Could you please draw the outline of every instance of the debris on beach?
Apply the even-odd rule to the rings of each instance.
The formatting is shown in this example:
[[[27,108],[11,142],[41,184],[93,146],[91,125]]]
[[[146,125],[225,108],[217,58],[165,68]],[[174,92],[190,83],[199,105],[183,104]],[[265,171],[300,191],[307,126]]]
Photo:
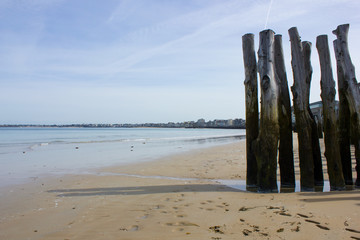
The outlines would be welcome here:
[[[344,229],[347,231],[356,233],[360,233],[360,231],[358,230],[347,228]]]
[[[297,213],[298,216],[305,218],[309,218],[309,216],[303,214]]]
[[[319,224],[316,225],[316,226],[321,229],[325,230],[329,230],[331,229],[327,227]]]
[[[316,224],[320,224],[321,223],[313,220],[307,219],[304,220],[307,222],[308,222]]]

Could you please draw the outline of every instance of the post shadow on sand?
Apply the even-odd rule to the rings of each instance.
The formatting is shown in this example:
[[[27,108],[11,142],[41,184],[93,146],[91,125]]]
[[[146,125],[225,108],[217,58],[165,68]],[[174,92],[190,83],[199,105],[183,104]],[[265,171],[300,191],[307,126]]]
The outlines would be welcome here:
[[[307,197],[305,198],[300,198],[301,201],[308,202],[321,202],[340,201],[338,202],[347,201],[360,201],[360,191],[359,191],[355,189],[354,191],[336,191],[317,193],[303,192],[298,194],[302,197]],[[355,204],[359,206],[360,206],[360,204]]]
[[[169,185],[147,186],[123,187],[99,188],[94,188],[72,189],[58,189],[46,191],[49,193],[58,193],[57,197],[75,197],[98,196],[123,195],[132,195],[155,194],[167,193],[188,192],[242,192],[241,190],[235,189],[224,185],[214,184],[188,184],[184,185]]]

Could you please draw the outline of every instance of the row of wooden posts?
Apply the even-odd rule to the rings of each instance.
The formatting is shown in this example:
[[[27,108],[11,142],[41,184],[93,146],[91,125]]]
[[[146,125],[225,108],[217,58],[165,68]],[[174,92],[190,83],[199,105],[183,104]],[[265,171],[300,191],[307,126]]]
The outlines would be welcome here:
[[[281,185],[282,189],[295,189],[295,181],[291,107],[282,43],[282,36],[275,33],[271,30],[265,30],[260,33],[258,56],[258,62],[256,59],[253,34],[245,34],[242,38],[243,53],[245,72],[246,112],[247,173],[247,189],[262,192],[278,192],[277,181],[277,159],[279,163]],[[348,48],[348,36],[349,24],[340,25],[333,32],[338,38],[333,42],[337,64],[337,73],[339,100],[339,114],[337,115],[335,109],[335,82],[333,76],[327,35],[321,35],[317,37],[316,46],[319,56],[321,72],[321,96],[323,104],[323,119],[325,154],[331,190],[344,190],[346,185],[353,185],[350,143],[354,143],[355,151],[357,178],[355,186],[360,188],[360,92]],[[312,68],[310,60],[312,42],[301,41],[297,28],[293,27],[288,30],[290,36],[293,78],[293,84],[291,88],[293,99],[293,105],[298,135],[300,178],[301,191],[313,191],[318,187],[322,187],[324,182],[321,153],[318,134],[318,128],[309,106],[310,85],[312,74]],[[260,117],[259,122],[258,95],[258,84],[257,73],[259,73],[261,94]]]

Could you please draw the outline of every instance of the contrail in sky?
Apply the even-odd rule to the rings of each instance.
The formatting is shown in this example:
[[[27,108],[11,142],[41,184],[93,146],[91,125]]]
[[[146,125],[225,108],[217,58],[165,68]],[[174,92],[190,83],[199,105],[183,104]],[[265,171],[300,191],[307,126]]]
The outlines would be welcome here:
[[[268,10],[265,24],[264,29],[268,28],[267,27],[268,22],[271,9],[273,1],[274,0],[270,0],[270,2]]]

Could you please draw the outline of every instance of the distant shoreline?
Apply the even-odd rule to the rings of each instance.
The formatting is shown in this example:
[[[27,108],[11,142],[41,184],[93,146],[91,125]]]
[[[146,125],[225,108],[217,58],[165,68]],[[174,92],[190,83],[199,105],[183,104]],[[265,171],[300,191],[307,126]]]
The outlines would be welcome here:
[[[145,125],[147,124],[110,124],[112,125],[106,124],[81,124],[59,125],[48,125],[26,124],[20,124],[18,125],[6,124],[4,125],[0,125],[0,128],[175,128],[196,129],[245,129],[245,126],[208,126],[210,127],[204,126],[170,126],[159,124]]]
[[[0,128],[11,127],[36,127],[40,128],[44,127],[49,128],[209,128],[232,129],[245,129],[245,119],[228,119],[227,120],[217,119],[210,121],[205,121],[205,119],[200,119],[196,121],[175,122],[161,123],[121,123],[107,124],[103,123],[97,124],[91,123],[69,124],[0,124]]]

